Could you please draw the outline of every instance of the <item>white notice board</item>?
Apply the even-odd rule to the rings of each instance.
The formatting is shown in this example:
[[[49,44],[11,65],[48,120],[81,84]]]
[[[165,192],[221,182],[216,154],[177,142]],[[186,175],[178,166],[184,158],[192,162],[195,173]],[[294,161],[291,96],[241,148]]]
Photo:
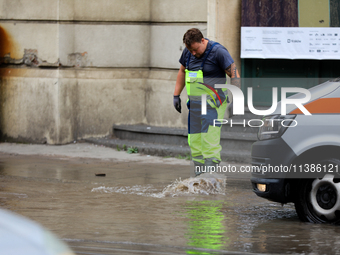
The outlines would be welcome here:
[[[280,27],[241,27],[241,58],[265,58],[288,59],[340,59],[340,28],[332,28]]]

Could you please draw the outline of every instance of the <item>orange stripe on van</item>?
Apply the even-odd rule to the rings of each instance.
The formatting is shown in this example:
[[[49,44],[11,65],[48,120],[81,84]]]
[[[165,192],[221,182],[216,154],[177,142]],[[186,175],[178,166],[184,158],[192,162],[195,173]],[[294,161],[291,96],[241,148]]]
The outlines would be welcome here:
[[[303,106],[312,114],[317,114],[324,113],[322,114],[331,113],[336,113],[340,114],[340,98],[321,98],[316,100],[305,105]],[[299,108],[298,108],[291,112],[289,113],[291,114],[303,114]]]

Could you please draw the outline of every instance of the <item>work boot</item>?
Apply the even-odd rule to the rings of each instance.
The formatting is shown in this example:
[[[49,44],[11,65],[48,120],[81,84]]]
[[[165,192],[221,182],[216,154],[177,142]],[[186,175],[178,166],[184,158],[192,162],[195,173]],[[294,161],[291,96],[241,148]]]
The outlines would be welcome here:
[[[194,165],[194,169],[195,177],[203,173],[204,164],[194,161],[193,160]]]
[[[206,173],[211,172],[209,173],[216,172],[217,172],[219,164],[219,162],[215,162],[211,159],[206,159],[205,162],[204,166],[205,168]]]

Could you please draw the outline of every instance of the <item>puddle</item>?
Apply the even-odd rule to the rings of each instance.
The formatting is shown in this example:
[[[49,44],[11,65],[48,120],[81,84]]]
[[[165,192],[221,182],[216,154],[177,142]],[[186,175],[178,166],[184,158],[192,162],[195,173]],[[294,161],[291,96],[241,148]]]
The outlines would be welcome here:
[[[141,186],[141,185],[118,187],[108,187],[102,186],[92,189],[91,192],[110,193],[133,194],[145,196],[150,197],[154,197],[159,198],[168,197],[185,196],[198,194],[207,195],[225,195],[226,183],[226,177],[227,176],[215,173],[211,174],[209,173],[205,173],[200,175],[196,177],[189,178],[182,180],[180,179],[175,181],[166,187],[164,188],[162,192],[157,192],[157,188],[152,185]]]
[[[0,198],[4,198],[11,197],[16,198],[14,197],[21,198],[26,198],[28,197],[27,194],[15,193],[5,192],[1,192],[0,190]]]
[[[284,206],[259,198],[254,194],[249,180],[235,178],[218,174],[206,174],[193,178],[186,178],[189,170],[181,166],[177,167],[153,164],[143,165],[136,163],[115,163],[95,160],[75,159],[66,161],[50,158],[0,155],[0,207],[11,210],[27,217],[41,224],[69,243],[77,254],[227,254],[263,253],[268,254],[340,254],[340,230],[338,226],[302,223],[298,220],[293,203]],[[96,177],[94,173],[107,173],[105,178]]]

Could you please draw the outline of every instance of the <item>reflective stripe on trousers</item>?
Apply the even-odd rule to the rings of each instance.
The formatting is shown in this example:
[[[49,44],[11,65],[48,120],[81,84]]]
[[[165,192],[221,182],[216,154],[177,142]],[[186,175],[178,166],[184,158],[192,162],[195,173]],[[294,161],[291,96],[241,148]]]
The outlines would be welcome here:
[[[217,108],[212,102],[208,100],[207,111],[207,115],[201,115],[201,101],[188,101],[189,114],[188,119],[188,142],[191,149],[192,160],[198,164],[204,164],[207,159],[216,163],[219,163],[221,160],[220,152],[222,148],[220,144],[221,127],[222,125],[217,122],[214,128],[214,119],[223,119],[227,106],[227,100],[225,100],[221,106]]]

